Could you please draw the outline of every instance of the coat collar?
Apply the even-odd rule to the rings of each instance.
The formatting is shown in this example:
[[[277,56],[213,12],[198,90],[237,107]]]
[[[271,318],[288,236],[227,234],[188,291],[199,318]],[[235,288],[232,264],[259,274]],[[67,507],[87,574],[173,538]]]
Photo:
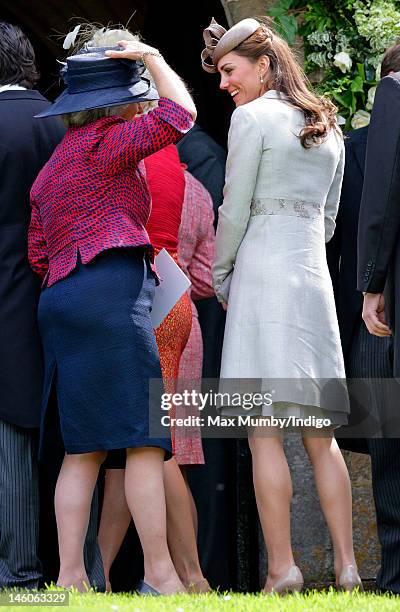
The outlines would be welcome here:
[[[17,90],[25,90],[28,88],[24,87],[23,87],[17,84],[7,84],[3,85],[0,85],[0,93],[4,91]]]
[[[268,90],[266,93],[261,96],[261,97],[266,98],[277,99],[281,99],[288,100],[288,96],[282,92],[275,90]]]
[[[20,99],[29,100],[39,100],[48,102],[48,100],[41,95],[37,90],[31,90],[25,89],[27,90],[8,90],[0,92],[0,102],[4,101],[15,100],[22,100]]]

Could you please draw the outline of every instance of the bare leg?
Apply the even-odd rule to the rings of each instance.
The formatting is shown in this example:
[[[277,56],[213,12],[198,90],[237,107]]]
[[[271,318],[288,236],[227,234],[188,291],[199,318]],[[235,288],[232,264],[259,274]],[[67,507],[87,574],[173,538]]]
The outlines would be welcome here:
[[[164,472],[167,512],[167,524],[168,544],[175,567],[182,582],[187,586],[191,584],[201,583],[204,579],[200,566],[191,509],[191,502],[186,484],[176,460],[173,458],[165,463]]]
[[[139,537],[143,549],[145,574],[144,580],[154,588],[164,594],[169,594],[186,591],[179,578],[173,565],[167,543],[166,526],[166,511],[164,481],[164,452],[161,448],[147,447],[149,448],[127,449],[127,456],[125,476],[125,494]]]
[[[176,569],[180,578],[184,584],[197,583],[204,580],[199,563],[196,542],[190,510],[190,502],[184,480],[175,460],[173,459],[164,463],[164,476],[167,505],[167,528],[169,549]],[[125,471],[114,469],[106,472],[103,506],[99,531],[99,542],[102,554],[105,575],[108,589],[110,589],[109,575],[110,569],[124,538],[131,519],[130,511],[126,501],[124,486]]]
[[[252,456],[253,474],[253,480],[258,511],[268,555],[268,574],[265,587],[265,591],[269,592],[277,581],[284,575],[294,563],[291,545],[290,520],[290,507],[292,495],[292,487],[291,478],[285,454],[283,448],[283,442],[279,432],[275,432],[273,427],[268,429],[270,436],[266,436],[267,428],[252,428],[249,438],[249,444]]]
[[[73,586],[80,591],[86,591],[89,587],[89,582],[84,564],[83,549],[88,526],[92,498],[98,475],[99,468],[105,457],[106,452],[94,452],[82,454],[65,455],[57,482],[55,494],[55,506],[58,534],[60,561],[60,570],[57,584],[67,587]]]
[[[189,484],[187,476],[187,471],[184,466],[180,466],[181,472],[186,484],[187,490],[189,496],[191,509],[192,518],[196,539],[197,542],[198,530],[198,517],[197,510],[193,496]]]
[[[102,557],[106,582],[106,590],[111,591],[110,577],[109,577],[112,564],[120,548],[130,523],[132,517],[125,496],[125,469],[107,469],[105,476],[105,482],[103,504],[99,529],[98,539]]]
[[[313,465],[316,484],[322,509],[331,535],[334,551],[334,564],[335,572],[337,579],[343,567],[349,565],[356,565],[354,555],[352,533],[352,505],[351,486],[347,468],[339,447],[331,432],[327,433],[325,437],[321,437],[321,430],[315,430],[314,435],[303,436],[303,443]]]

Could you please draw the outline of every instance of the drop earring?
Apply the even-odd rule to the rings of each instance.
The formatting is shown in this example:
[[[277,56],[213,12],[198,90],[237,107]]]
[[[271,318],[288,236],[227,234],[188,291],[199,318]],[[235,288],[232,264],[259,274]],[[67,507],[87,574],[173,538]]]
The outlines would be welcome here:
[[[263,84],[264,82],[264,80],[262,76],[260,74],[260,83]]]

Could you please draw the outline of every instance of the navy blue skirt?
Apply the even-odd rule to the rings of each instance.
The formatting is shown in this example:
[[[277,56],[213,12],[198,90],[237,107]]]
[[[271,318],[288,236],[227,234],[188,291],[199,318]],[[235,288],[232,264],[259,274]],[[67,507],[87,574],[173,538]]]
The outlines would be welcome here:
[[[45,383],[41,424],[41,452],[46,435],[52,435],[47,429],[47,406],[53,379],[56,385],[61,434],[66,452],[72,454],[104,450],[146,447],[158,447],[166,450],[166,459],[172,455],[170,439],[149,438],[149,379],[161,379],[160,362],[150,315],[155,286],[155,278],[142,249],[113,249],[104,252],[86,266],[80,262],[70,275],[42,291],[39,304],[39,325],[45,354]]]

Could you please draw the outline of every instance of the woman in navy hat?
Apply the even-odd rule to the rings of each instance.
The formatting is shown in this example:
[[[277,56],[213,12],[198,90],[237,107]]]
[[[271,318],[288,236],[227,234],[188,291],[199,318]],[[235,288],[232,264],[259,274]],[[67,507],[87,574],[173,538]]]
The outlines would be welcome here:
[[[39,307],[39,323],[44,347],[46,372],[40,445],[46,432],[46,406],[53,378],[56,383],[62,434],[66,453],[57,484],[55,503],[60,553],[59,585],[85,590],[88,583],[83,557],[83,544],[87,528],[91,499],[100,466],[109,449],[126,449],[126,497],[143,547],[145,575],[139,591],[168,594],[184,589],[174,569],[167,546],[163,468],[163,460],[171,456],[170,440],[149,438],[150,379],[161,379],[160,364],[150,314],[156,279],[151,267],[153,253],[145,227],[150,211],[150,196],[139,164],[143,158],[177,140],[192,127],[196,114],[195,106],[184,85],[156,49],[135,41],[120,41],[118,49],[92,48],[68,58],[63,74],[67,87],[53,105],[39,116],[61,115],[68,128],[65,137],[37,178],[31,192],[32,218],[29,234],[29,258],[32,268],[44,279]],[[131,122],[138,102],[157,98],[160,94],[159,108]],[[148,67],[159,94],[139,75],[138,59]]]

